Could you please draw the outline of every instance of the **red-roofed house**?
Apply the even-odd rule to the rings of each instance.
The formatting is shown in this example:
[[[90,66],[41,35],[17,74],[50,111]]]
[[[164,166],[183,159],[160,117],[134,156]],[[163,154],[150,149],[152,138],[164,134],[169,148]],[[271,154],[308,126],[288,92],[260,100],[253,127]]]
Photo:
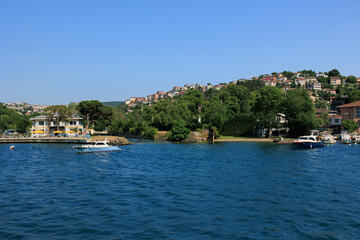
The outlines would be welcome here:
[[[348,119],[355,120],[357,123],[360,119],[360,101],[355,101],[357,102],[354,102],[339,106],[338,107],[340,110],[340,114],[344,121]]]
[[[296,78],[295,81],[296,84],[298,85],[298,83],[301,87],[305,87],[306,85],[306,79],[301,77],[300,78]]]
[[[266,75],[268,76],[263,76],[262,78],[262,82],[268,82],[275,81],[278,79],[274,76]]]

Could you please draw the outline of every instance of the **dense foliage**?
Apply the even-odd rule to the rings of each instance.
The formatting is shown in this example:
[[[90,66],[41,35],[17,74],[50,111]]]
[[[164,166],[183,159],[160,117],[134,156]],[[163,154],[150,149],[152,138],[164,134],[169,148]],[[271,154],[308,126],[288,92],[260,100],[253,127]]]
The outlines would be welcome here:
[[[138,102],[135,107],[129,108],[123,105],[114,108],[111,124],[107,125],[111,134],[122,134],[141,135],[148,138],[153,138],[157,130],[162,131],[170,131],[170,139],[174,141],[179,141],[187,136],[188,131],[194,131],[197,129],[216,129],[216,134],[236,136],[253,136],[256,127],[268,129],[278,126],[279,122],[276,114],[281,113],[285,114],[291,136],[296,136],[304,134],[321,122],[315,115],[314,106],[306,90],[302,88],[296,89],[285,93],[281,89],[274,87],[265,87],[258,81],[249,81],[245,83],[231,84],[220,90],[210,89],[204,92],[192,89],[185,92],[184,94],[173,99],[168,98],[160,100],[152,105],[146,105]],[[269,135],[270,131],[266,131]]]
[[[24,133],[28,130],[31,125],[31,122],[29,121],[29,117],[21,114],[12,109],[7,108],[2,104],[0,102],[0,133],[4,132],[9,129],[13,129],[17,132],[20,133]]]
[[[346,120],[342,122],[342,126],[343,126],[345,130],[347,130],[351,133],[352,133],[357,129],[358,129],[359,126],[358,125],[356,122],[356,121],[349,119]]]
[[[174,125],[170,131],[169,139],[172,141],[178,142],[188,138],[190,134],[190,129],[186,127],[186,125],[185,121],[181,120],[174,124]]]

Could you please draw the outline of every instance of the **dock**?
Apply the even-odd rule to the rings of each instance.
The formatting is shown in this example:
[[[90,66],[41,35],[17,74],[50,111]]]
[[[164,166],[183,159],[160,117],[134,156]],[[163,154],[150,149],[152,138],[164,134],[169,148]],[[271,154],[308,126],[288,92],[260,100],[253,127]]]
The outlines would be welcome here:
[[[22,138],[0,138],[0,144],[3,143],[87,143],[88,141],[88,139],[87,138],[79,137],[40,137],[34,138],[30,137],[26,138],[24,137]]]

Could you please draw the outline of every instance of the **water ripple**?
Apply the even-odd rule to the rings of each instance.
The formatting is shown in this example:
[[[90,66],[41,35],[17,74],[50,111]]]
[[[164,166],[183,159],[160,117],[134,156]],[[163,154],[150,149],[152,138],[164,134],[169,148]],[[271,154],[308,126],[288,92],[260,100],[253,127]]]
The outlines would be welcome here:
[[[15,151],[9,151],[6,144],[0,146],[0,239],[356,239],[360,234],[360,192],[356,190],[360,182],[359,145],[345,146],[338,144],[324,148],[307,151],[292,150],[288,147],[264,143],[177,144],[146,142],[124,147],[122,152],[91,154],[75,154],[68,144],[18,144]]]

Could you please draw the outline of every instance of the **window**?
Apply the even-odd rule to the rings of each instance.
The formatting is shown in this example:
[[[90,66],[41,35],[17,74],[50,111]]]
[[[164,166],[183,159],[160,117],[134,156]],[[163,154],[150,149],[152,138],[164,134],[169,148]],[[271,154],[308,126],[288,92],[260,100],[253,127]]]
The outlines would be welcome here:
[[[356,110],[356,117],[359,118],[360,118],[360,107],[357,107]]]
[[[335,123],[339,123],[340,122],[339,119],[335,119]]]
[[[39,125],[42,126],[44,126],[44,121],[39,121]]]
[[[76,121],[70,121],[70,125],[76,125]]]

